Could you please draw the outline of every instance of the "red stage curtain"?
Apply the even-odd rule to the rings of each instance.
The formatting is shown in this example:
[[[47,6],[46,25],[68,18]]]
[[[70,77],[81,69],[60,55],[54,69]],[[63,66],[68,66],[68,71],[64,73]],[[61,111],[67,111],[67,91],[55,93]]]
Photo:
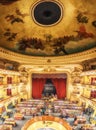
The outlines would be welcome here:
[[[55,79],[51,79],[56,89],[57,97],[60,99],[62,99],[66,97],[66,79],[58,78],[60,79],[57,78]]]
[[[46,79],[42,78],[43,79],[36,78],[34,79],[33,77],[32,82],[32,97],[36,99],[40,99],[42,97],[42,93]]]

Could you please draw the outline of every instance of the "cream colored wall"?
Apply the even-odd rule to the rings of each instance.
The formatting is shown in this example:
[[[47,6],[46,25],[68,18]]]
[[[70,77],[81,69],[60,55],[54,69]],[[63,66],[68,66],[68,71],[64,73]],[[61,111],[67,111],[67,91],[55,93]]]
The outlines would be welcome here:
[[[52,73],[66,73],[68,78],[67,79],[67,98],[69,99],[71,97],[71,93],[73,88],[73,86],[71,82],[71,74],[73,70],[74,72],[75,67],[78,68],[82,68],[81,63],[86,60],[89,60],[93,58],[96,58],[96,48],[88,50],[89,51],[85,51],[81,53],[69,55],[67,56],[51,57],[41,57],[27,56],[15,53],[7,50],[0,47],[0,54],[1,58],[18,62],[20,64],[19,68],[25,68],[28,72],[28,82],[26,86],[27,91],[28,93],[28,97],[29,99],[32,98],[32,73],[46,73],[46,72],[51,74]],[[11,56],[11,60],[10,58]]]
[[[29,74],[28,78],[28,82],[26,86],[26,87],[28,94],[28,98],[30,99],[32,95],[32,86],[31,88],[32,84],[32,73],[41,73],[45,72],[46,69],[49,74],[48,70],[52,70],[51,72],[52,74],[52,71],[56,71],[53,73],[67,73],[68,78],[67,81],[67,97],[69,100],[71,93],[73,87],[71,81],[71,74],[75,67],[80,68],[82,67],[80,63],[84,61],[89,59],[96,58],[96,48],[92,49],[89,50],[81,53],[64,56],[54,57],[39,57],[29,56],[18,54],[14,52],[9,51],[0,47],[0,54],[1,58],[2,58],[13,61],[18,62],[20,64],[19,68],[23,68],[24,67],[27,71],[28,69],[28,74]],[[11,56],[11,60],[10,58]]]

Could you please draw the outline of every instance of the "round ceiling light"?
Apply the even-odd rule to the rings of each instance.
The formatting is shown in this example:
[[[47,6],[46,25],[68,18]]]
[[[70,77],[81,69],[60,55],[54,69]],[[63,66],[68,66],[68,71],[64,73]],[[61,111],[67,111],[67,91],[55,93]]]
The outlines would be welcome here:
[[[60,3],[59,3],[55,1],[50,0],[46,0],[44,1],[40,1],[36,3],[32,6],[31,11],[32,18],[35,22],[36,23],[40,25],[47,26],[51,26],[60,22],[62,18],[63,14],[62,16],[63,9]]]

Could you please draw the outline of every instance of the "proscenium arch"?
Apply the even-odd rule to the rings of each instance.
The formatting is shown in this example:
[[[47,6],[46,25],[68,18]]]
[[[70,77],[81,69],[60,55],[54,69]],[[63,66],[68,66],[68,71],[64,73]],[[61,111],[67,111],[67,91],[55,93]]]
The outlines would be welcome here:
[[[67,71],[62,72],[61,74],[66,74],[67,75],[67,80],[66,80],[66,97],[67,99],[70,99],[71,94],[70,93],[71,92],[70,89],[72,88],[72,84],[71,84],[71,73]],[[28,97],[30,99],[32,98],[32,74],[33,74],[33,72],[31,70],[29,74],[29,77],[28,77],[27,91],[28,91]],[[42,73],[36,73],[36,74],[45,74],[45,73],[42,72]],[[46,74],[52,74],[52,72],[51,73],[46,72]],[[57,73],[54,73],[54,74],[60,74],[60,72]],[[35,73],[35,72],[34,73]]]

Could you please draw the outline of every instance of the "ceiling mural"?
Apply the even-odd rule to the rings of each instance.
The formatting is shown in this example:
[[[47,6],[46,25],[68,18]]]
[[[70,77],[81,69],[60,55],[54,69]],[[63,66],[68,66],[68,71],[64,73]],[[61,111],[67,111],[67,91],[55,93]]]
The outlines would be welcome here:
[[[27,55],[38,56],[55,56],[68,55],[80,52],[96,47],[96,0],[89,0],[85,1],[79,0],[78,1],[74,0],[25,0],[0,0],[0,46],[15,52]]]
[[[0,0],[0,2],[2,5],[6,5],[16,2],[14,1],[19,1],[17,0]]]

